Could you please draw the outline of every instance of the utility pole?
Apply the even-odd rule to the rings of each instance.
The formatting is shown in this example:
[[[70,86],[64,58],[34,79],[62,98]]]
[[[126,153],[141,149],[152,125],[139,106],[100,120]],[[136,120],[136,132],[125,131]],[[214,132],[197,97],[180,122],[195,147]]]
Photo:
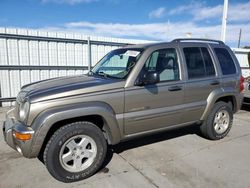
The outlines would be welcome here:
[[[238,43],[238,48],[240,48],[241,37],[242,29],[240,28],[239,36]]]
[[[221,41],[225,42],[226,34],[227,17],[228,7],[228,0],[224,0],[224,6],[223,11],[222,24],[221,37]]]

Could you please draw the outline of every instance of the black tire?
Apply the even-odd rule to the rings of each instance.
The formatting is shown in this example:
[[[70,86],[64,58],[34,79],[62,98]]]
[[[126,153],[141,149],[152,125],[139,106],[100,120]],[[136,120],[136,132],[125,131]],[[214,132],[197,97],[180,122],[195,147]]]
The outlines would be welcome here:
[[[76,122],[64,126],[57,130],[50,139],[47,144],[45,148],[43,158],[44,158],[44,162],[48,170],[53,177],[58,180],[66,183],[78,181],[85,179],[93,175],[99,170],[102,165],[106,155],[107,149],[107,143],[103,134],[101,130],[97,126],[92,123],[88,122]],[[96,145],[96,155],[92,163],[89,167],[82,171],[78,172],[71,172],[65,169],[59,159],[62,146],[69,140],[78,135],[86,135],[94,141]]]
[[[224,138],[229,132],[232,126],[233,120],[233,113],[232,108],[230,105],[230,104],[220,101],[220,102],[215,103],[213,108],[211,112],[207,118],[207,120],[203,122],[203,123],[200,127],[201,132],[204,137],[211,140],[218,140]],[[229,117],[229,124],[227,128],[223,133],[219,134],[215,129],[214,122],[216,114],[221,111],[225,111],[228,113]]]

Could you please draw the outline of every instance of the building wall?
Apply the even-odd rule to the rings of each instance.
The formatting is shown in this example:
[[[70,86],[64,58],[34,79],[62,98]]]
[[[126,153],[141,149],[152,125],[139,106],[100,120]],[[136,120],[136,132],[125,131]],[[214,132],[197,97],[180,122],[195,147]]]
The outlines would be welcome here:
[[[242,71],[242,75],[245,77],[249,77],[250,75],[250,63],[248,57],[248,53],[250,53],[250,49],[234,48],[232,49],[236,56],[240,64]]]

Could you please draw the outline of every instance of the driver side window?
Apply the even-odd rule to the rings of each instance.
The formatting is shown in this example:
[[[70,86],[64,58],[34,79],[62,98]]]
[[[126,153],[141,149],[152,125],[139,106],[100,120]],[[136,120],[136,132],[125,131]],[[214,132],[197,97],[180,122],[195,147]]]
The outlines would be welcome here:
[[[153,72],[153,71],[158,73],[160,78],[160,82],[168,81],[172,81],[179,80],[179,71],[177,55],[176,50],[172,48],[168,48],[170,49],[163,49],[153,52],[147,60],[144,66],[144,71],[147,72]]]

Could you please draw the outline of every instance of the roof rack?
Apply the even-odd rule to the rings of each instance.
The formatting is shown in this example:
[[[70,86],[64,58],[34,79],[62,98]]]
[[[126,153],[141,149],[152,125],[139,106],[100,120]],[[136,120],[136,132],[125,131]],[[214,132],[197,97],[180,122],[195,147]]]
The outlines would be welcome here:
[[[204,42],[217,43],[221,45],[225,45],[223,44],[225,43],[219,40],[208,39],[196,38],[178,38],[180,39],[175,39],[171,41],[174,42],[180,42],[185,41],[183,42],[188,41],[192,42],[199,41],[200,43],[200,41]]]

